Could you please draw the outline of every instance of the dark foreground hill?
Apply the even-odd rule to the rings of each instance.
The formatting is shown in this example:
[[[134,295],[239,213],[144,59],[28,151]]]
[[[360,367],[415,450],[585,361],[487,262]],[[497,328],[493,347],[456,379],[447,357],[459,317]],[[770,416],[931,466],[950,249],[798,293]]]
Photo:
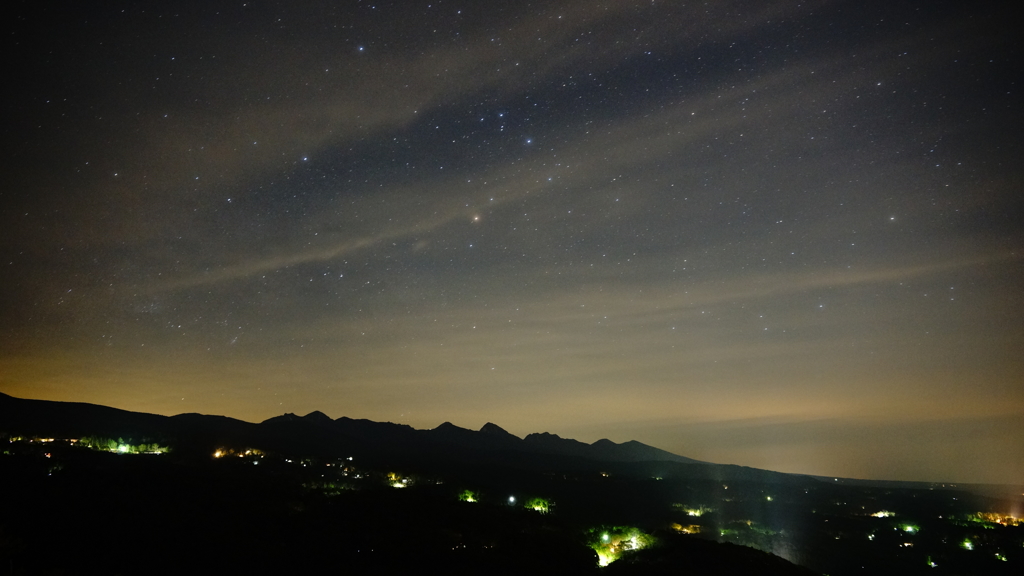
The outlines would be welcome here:
[[[0,556],[5,572],[16,574],[398,574],[403,573],[601,575],[596,552],[589,545],[587,527],[567,512],[540,513],[502,503],[503,498],[487,498],[500,487],[483,485],[480,503],[459,500],[456,486],[426,482],[400,490],[369,482],[332,492],[324,490],[308,467],[254,466],[243,460],[187,464],[159,456],[90,453],[50,454],[63,462],[63,469],[51,473],[30,458],[5,456],[0,486],[4,495],[4,513],[0,521]],[[749,573],[750,566],[786,566],[771,574],[794,575],[810,573],[765,552],[723,544],[709,541],[683,548],[690,563],[731,569],[732,574]],[[663,539],[668,559],[674,558],[679,544]],[[644,559],[628,574],[646,574]],[[651,566],[664,564],[659,556]]]

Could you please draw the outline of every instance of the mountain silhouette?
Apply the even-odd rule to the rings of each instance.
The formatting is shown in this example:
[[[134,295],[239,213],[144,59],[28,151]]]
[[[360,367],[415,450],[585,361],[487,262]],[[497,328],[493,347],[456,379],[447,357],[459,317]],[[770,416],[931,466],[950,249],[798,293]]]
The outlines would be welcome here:
[[[784,481],[792,475],[744,467],[702,462],[635,441],[617,443],[605,438],[590,444],[548,432],[532,433],[520,439],[492,422],[475,431],[446,422],[431,430],[419,430],[408,425],[342,417],[333,420],[318,410],[303,416],[287,413],[256,424],[224,416],[193,414],[167,416],[127,411],[104,406],[83,403],[22,399],[0,393],[0,432],[12,435],[63,438],[97,436],[161,442],[180,453],[205,456],[222,447],[247,447],[296,456],[356,456],[363,461],[381,464],[486,463],[525,468],[608,470],[630,464],[633,473],[724,479],[731,478]]]

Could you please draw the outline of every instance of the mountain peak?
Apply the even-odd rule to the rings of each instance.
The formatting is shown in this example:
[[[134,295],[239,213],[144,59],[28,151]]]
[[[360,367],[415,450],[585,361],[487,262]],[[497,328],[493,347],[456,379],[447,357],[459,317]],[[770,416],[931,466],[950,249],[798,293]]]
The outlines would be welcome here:
[[[323,413],[319,411],[314,411],[304,416],[299,416],[293,413],[286,413],[282,415],[270,418],[261,423],[266,424],[270,423],[277,424],[285,422],[306,422],[319,425],[330,424],[334,421]]]
[[[330,424],[334,421],[321,411],[314,411],[302,417],[302,419],[313,422],[319,424]]]
[[[490,422],[488,422],[478,431],[484,434],[501,437],[509,437],[518,439],[518,437],[508,432],[499,426]]]
[[[293,413],[285,413],[285,414],[269,418],[260,423],[261,424],[296,421],[302,418]]]
[[[547,441],[562,440],[560,436],[547,432],[542,432],[540,433],[531,433],[526,436],[526,440],[537,441]]]

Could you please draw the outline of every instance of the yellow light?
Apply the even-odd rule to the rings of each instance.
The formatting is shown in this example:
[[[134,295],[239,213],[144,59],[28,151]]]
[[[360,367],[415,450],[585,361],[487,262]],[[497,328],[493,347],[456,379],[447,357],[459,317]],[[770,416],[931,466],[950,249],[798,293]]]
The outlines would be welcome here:
[[[686,526],[676,523],[669,525],[672,529],[683,534],[699,534],[701,531],[701,526],[694,524]]]
[[[689,516],[698,517],[702,516],[707,510],[702,507],[700,508],[690,508],[684,509]]]
[[[995,523],[1006,526],[1017,526],[1021,524],[1022,520],[1011,515],[1007,515],[991,512],[978,512],[973,515],[980,521]]]

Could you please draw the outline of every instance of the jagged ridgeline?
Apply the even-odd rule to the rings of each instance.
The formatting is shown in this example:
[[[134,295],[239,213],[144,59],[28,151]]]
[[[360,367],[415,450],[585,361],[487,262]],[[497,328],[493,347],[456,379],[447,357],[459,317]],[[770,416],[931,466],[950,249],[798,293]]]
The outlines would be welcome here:
[[[617,443],[604,439],[589,444],[546,432],[529,434],[522,439],[489,422],[477,432],[446,422],[431,430],[419,430],[408,425],[342,417],[333,419],[318,410],[304,416],[287,413],[256,424],[227,417],[191,413],[169,416],[132,412],[92,404],[21,399],[0,394],[0,432],[12,435],[67,439],[98,438],[105,442],[112,438],[118,446],[154,445],[182,456],[205,457],[221,448],[246,448],[298,457],[355,457],[375,465],[436,466],[466,464],[494,464],[538,469],[567,467],[582,470],[599,470],[615,464],[634,463],[636,470],[645,475],[683,475],[696,478],[788,481],[791,475],[739,466],[712,464],[681,456],[635,441]]]
[[[446,422],[431,430],[418,430],[407,425],[341,417],[333,420],[319,410],[303,416],[285,414],[255,424],[231,418],[190,413],[167,417],[88,404],[21,399],[0,394],[1,431],[11,435],[76,439],[89,438],[95,445],[152,444],[175,450],[197,450],[204,454],[221,445],[245,445],[268,451],[282,451],[294,454],[325,456],[343,456],[366,452],[411,456],[456,458],[463,454],[476,458],[486,453],[520,453],[569,457],[608,462],[633,462],[656,461],[687,463],[700,462],[634,441],[619,444],[605,439],[589,444],[547,433],[536,433],[520,438],[489,422],[476,432]]]

